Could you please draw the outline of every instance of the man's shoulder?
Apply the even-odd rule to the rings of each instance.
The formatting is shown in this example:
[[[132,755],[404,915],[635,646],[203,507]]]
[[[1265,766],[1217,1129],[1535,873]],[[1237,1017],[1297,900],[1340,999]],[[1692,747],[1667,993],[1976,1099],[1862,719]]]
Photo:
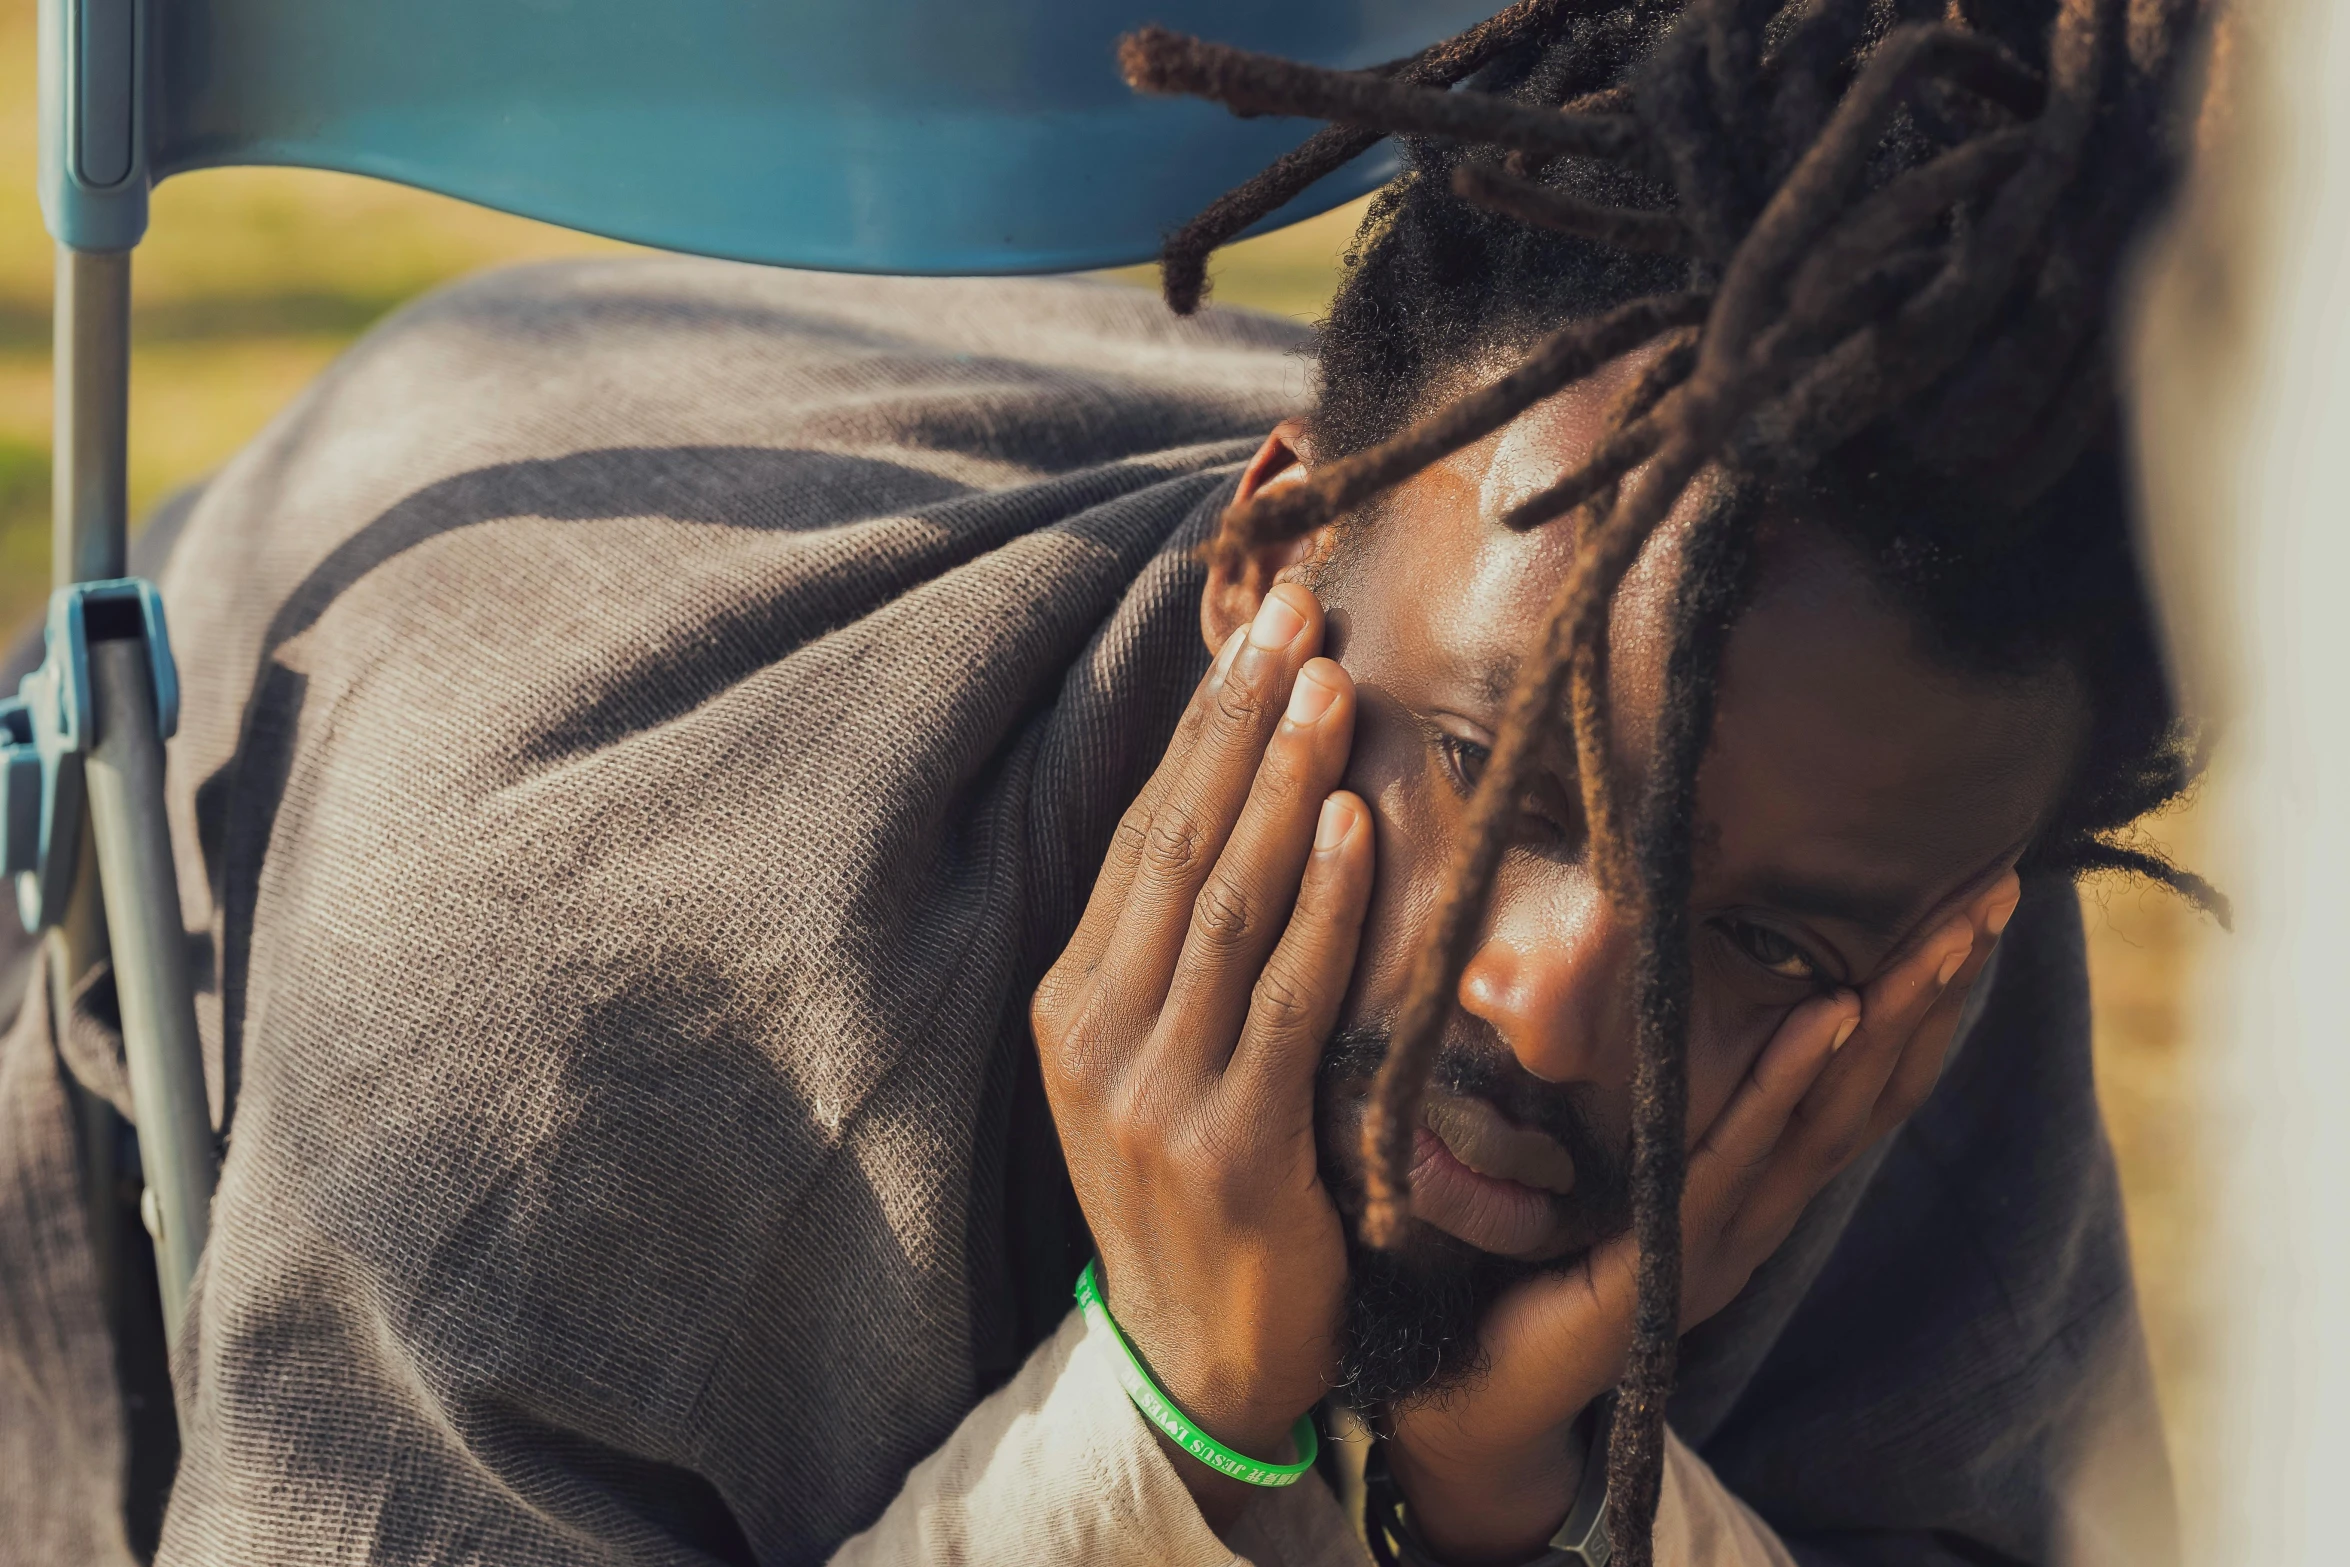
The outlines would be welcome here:
[[[1151,452],[1258,433],[1303,401],[1302,330],[1280,318],[1229,310],[1178,321],[1143,291],[1080,279],[917,279],[808,274],[673,256],[545,263],[484,273],[428,296],[395,314],[356,344],[212,481],[177,553],[203,559],[198,573],[259,572],[315,556],[408,498],[472,473],[526,474],[532,482],[511,498],[562,516],[592,502],[613,470],[664,469],[653,482],[689,508],[700,491],[740,486],[723,453],[790,451],[893,461],[960,488],[998,488]],[[836,483],[801,488],[832,502],[863,499]],[[559,465],[586,452],[605,460],[582,471]]]
[[[255,678],[276,662],[365,700],[427,714],[431,692],[404,689],[411,673],[478,725],[519,721],[506,699],[537,685],[563,688],[608,716],[638,705],[671,716],[791,649],[958,572],[958,613],[1033,622],[1068,579],[1090,603],[1157,552],[1207,470],[1222,464],[1303,396],[1298,329],[1279,319],[1228,311],[1177,323],[1145,292],[1084,280],[938,280],[823,276],[676,258],[620,259],[520,267],[465,282],[411,306],[363,340],[209,485],[187,519],[163,577],[188,687],[181,754],[200,776],[220,766],[249,727]],[[1023,557],[1009,573],[963,570],[1003,549]]]

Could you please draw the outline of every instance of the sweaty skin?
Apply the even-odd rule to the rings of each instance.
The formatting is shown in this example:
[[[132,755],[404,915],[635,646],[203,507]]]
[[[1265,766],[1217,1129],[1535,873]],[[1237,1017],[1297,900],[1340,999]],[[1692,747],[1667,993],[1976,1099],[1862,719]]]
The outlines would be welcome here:
[[[1078,932],[1032,1008],[1046,1084],[1116,1314],[1171,1396],[1228,1445],[1273,1459],[1336,1370],[1350,1169],[1327,1185],[1315,1153],[1315,1058],[1334,1027],[1377,1027],[1390,1017],[1516,668],[1568,558],[1565,527],[1512,535],[1492,520],[1585,452],[1629,364],[1614,367],[1399,488],[1351,540],[1322,533],[1210,577],[1201,622],[1218,658],[1154,777],[1125,819]],[[1726,648],[1714,741],[1699,774],[1684,1311],[1692,1324],[1726,1305],[1830,1177],[1913,1110],[1931,1088],[1965,996],[2020,895],[2011,867],[2057,799],[2080,727],[2078,691],[2067,673],[1992,683],[1936,667],[1845,550],[1796,518],[1768,529],[1758,591]],[[1437,1096],[1416,1147],[1414,1241],[1439,1266],[1445,1243],[1558,1264],[1496,1301],[1481,1329],[1486,1373],[1443,1397],[1387,1410],[1395,1469],[1429,1545],[1465,1567],[1533,1556],[1574,1500],[1586,1405],[1616,1381],[1631,1334],[1633,1252],[1622,1235],[1594,1246],[1568,1149],[1482,1098]],[[1560,750],[1528,798],[1444,1042],[1511,1103],[1571,1094],[1601,1144],[1621,1149],[1630,1133],[1632,929],[1592,884],[1576,832],[1573,757]],[[1668,525],[1619,593],[1610,673],[1619,744],[1636,787],[1654,722],[1680,534]],[[1243,494],[1304,471],[1301,432],[1276,429],[1243,480]],[[1247,1492],[1178,1454],[1177,1462],[1212,1524],[1233,1517]],[[1327,1146],[1353,1150],[1363,1084],[1354,1081],[1325,1105]]]

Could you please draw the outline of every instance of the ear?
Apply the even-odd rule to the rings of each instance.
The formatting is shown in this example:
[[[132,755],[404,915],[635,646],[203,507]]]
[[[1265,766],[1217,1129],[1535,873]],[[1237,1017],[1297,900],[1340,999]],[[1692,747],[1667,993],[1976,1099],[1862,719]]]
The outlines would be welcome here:
[[[1211,564],[1201,603],[1201,630],[1211,653],[1218,651],[1233,630],[1251,621],[1267,593],[1279,581],[1292,580],[1329,545],[1333,530],[1329,526],[1295,539],[1258,547],[1236,562],[1219,555]],[[1242,475],[1234,504],[1243,504],[1267,488],[1302,481],[1310,470],[1302,420],[1285,420],[1270,433]]]

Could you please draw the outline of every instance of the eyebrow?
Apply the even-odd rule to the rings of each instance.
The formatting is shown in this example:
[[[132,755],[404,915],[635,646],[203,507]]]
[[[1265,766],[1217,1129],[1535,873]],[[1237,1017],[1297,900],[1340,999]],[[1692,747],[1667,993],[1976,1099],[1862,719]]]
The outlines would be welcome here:
[[[1914,900],[1908,892],[1890,888],[1879,890],[1837,880],[1812,880],[1784,873],[1767,873],[1753,885],[1753,900],[1788,912],[1847,923],[1878,935],[1891,936],[1900,932]]]
[[[1467,681],[1476,697],[1497,711],[1505,709],[1515,686],[1520,668],[1520,660],[1514,654],[1497,659],[1476,661],[1466,672]]]

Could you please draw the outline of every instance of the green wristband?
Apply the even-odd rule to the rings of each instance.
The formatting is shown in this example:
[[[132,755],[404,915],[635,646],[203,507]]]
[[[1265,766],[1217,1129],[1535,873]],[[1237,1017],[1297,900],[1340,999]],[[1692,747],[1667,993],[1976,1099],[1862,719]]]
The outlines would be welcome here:
[[[1310,1414],[1300,1416],[1291,1436],[1300,1457],[1294,1464],[1278,1465],[1259,1462],[1224,1446],[1192,1423],[1157,1386],[1109,1312],[1098,1287],[1095,1263],[1089,1262],[1075,1283],[1075,1297],[1090,1326],[1105,1329],[1118,1348],[1116,1370],[1121,1386],[1146,1420],[1193,1457],[1218,1472],[1248,1484],[1271,1488],[1291,1486],[1314,1465],[1318,1454],[1318,1436]]]

